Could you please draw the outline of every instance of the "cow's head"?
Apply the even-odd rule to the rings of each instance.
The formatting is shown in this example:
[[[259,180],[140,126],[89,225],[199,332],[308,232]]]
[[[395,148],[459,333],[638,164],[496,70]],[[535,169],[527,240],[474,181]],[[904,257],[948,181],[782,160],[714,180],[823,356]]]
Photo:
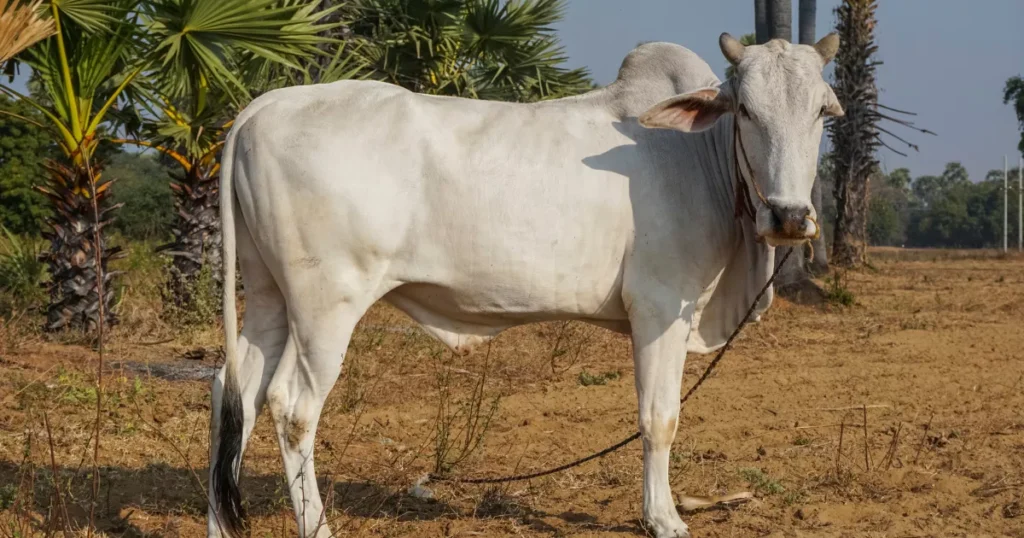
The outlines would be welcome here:
[[[728,34],[721,34],[720,45],[722,52],[735,69],[736,75],[718,88],[703,89],[670,98],[652,107],[639,118],[644,127],[674,129],[686,132],[698,132],[709,128],[725,113],[735,113],[741,145],[738,163],[752,196],[756,211],[757,234],[773,245],[798,243],[818,234],[817,216],[811,201],[811,192],[816,172],[818,152],[825,116],[843,116],[843,110],[830,86],[822,78],[822,69],[834,58],[839,46],[838,36],[833,33],[823,38],[813,46],[793,45],[781,40],[774,40],[762,45],[745,46]]]

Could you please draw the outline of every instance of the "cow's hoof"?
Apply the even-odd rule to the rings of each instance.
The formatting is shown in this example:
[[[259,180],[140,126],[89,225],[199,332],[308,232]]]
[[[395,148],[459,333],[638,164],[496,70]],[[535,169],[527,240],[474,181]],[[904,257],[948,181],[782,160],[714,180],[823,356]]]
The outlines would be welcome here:
[[[687,525],[681,520],[677,514],[672,514],[661,518],[647,518],[647,528],[650,534],[658,538],[691,538]]]

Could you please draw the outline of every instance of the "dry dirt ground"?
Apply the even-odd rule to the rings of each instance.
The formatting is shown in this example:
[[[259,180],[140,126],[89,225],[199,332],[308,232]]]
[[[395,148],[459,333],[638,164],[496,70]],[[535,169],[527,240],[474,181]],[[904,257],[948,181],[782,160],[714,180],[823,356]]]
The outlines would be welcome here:
[[[720,368],[684,409],[672,456],[672,486],[677,495],[715,495],[750,488],[757,499],[743,506],[683,514],[696,537],[798,536],[949,537],[1024,536],[1024,258],[959,253],[876,251],[872,267],[847,274],[843,284],[855,298],[854,306],[802,306],[778,300],[760,324],[749,326]],[[641,457],[638,442],[602,459],[557,475],[499,487],[430,484],[435,499],[421,500],[405,493],[416,478],[435,466],[438,431],[450,438],[446,463],[459,459],[475,401],[478,419],[468,444],[482,443],[452,468],[453,475],[493,476],[544,468],[600,449],[633,433],[637,419],[628,339],[587,325],[555,323],[518,328],[501,335],[490,349],[457,360],[390,307],[376,306],[357,330],[343,374],[327,403],[318,434],[317,463],[333,529],[340,536],[640,536]],[[209,401],[208,381],[201,378],[218,362],[214,352],[199,360],[182,358],[190,346],[116,337],[108,351],[97,526],[109,536],[203,536]],[[90,483],[94,355],[87,347],[30,340],[0,348],[0,535],[14,535],[16,525],[60,526],[65,505],[72,529],[84,528]],[[242,487],[255,537],[295,534],[272,425],[263,415],[245,457]],[[690,356],[684,386],[693,382],[711,357]],[[54,468],[64,504],[54,504]]]

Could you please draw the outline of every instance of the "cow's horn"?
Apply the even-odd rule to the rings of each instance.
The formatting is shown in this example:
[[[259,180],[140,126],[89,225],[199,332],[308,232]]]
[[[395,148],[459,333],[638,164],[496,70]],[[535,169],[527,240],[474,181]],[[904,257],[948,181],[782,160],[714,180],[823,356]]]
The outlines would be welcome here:
[[[838,34],[834,32],[832,32],[820,39],[814,46],[815,49],[821,57],[826,65],[833,60],[837,53],[840,45],[840,40]]]
[[[726,58],[733,66],[738,65],[744,56],[745,46],[740,42],[727,33],[722,33],[719,40],[721,51]]]

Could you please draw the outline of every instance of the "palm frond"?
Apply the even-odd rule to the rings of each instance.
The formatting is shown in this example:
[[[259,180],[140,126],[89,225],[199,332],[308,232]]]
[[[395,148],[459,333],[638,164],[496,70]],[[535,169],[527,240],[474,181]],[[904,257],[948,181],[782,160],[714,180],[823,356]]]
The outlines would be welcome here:
[[[56,8],[60,15],[65,17],[87,33],[104,33],[123,19],[130,5],[134,3],[123,0],[49,0],[48,4]]]
[[[234,68],[239,62],[239,51],[244,50],[270,61],[299,69],[298,58],[319,53],[316,45],[326,41],[319,34],[331,26],[319,23],[326,12],[316,12],[297,2],[274,0],[153,0],[144,7],[149,37],[154,43],[153,50],[161,62],[160,72],[155,74],[161,81],[162,93],[176,98],[200,92],[209,85],[217,86],[232,93],[246,94],[247,89]]]

